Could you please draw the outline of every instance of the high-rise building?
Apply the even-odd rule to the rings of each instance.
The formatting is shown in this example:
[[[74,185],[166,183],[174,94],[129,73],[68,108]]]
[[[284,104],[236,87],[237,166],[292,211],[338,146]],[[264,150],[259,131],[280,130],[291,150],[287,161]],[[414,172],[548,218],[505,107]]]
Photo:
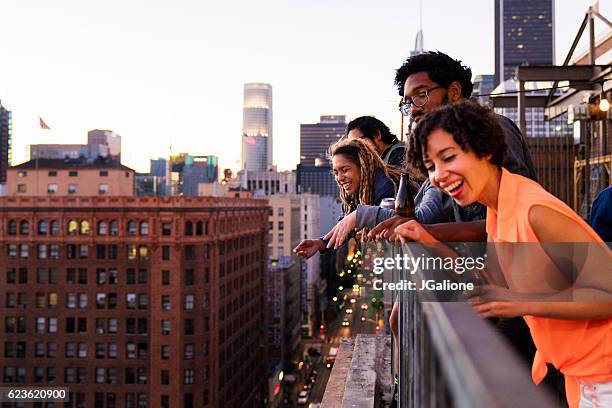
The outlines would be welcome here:
[[[182,171],[182,186],[181,190],[184,196],[198,196],[198,185],[201,183],[213,183],[218,181],[219,172],[218,165],[218,156],[196,156],[188,155],[185,160],[185,164]]]
[[[72,407],[226,407],[263,406],[265,381],[264,276],[268,261],[266,244],[268,209],[263,200],[194,197],[1,197],[0,248],[5,255],[1,256],[0,315],[0,372],[6,385],[68,387]]]
[[[109,158],[121,162],[121,136],[120,136],[109,130],[102,130],[96,129],[88,132],[88,149],[90,158],[95,159],[99,157]]]
[[[479,74],[474,76],[472,97],[477,99],[480,104],[486,105],[490,105],[490,97],[485,95],[490,95],[496,86],[495,81],[495,76],[492,74]]]
[[[87,145],[79,144],[34,144],[28,146],[30,159],[63,159],[70,158],[68,159],[88,158],[89,156]]]
[[[0,184],[6,183],[7,179],[7,170],[11,163],[12,157],[12,112],[3,107],[0,101]]]
[[[296,181],[298,193],[310,193],[317,194],[321,196],[339,197],[339,188],[332,173],[331,163],[321,163],[317,166],[313,165],[306,165],[298,164],[296,172]]]
[[[554,60],[554,0],[495,0],[495,86],[506,80],[514,77],[516,68],[521,65],[552,65]]]
[[[243,114],[242,149],[242,168],[251,171],[265,171],[273,167],[273,132],[272,99],[272,88],[270,84],[264,83],[246,83],[244,87]]]
[[[322,115],[318,124],[300,124],[300,164],[309,165],[315,165],[319,161],[328,162],[327,153],[330,146],[338,141],[345,135],[347,122],[345,115]]]

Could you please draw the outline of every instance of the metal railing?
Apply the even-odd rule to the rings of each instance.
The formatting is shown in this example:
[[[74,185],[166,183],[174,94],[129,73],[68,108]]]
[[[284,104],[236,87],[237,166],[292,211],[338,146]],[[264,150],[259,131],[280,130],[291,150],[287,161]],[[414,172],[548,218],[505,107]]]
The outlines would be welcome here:
[[[392,370],[399,376],[398,393],[398,404],[399,408],[450,407],[476,408],[481,407],[537,407],[542,408],[553,407],[552,399],[541,389],[536,388],[531,379],[530,369],[489,323],[474,313],[470,305],[466,302],[434,301],[421,291],[404,290],[396,292],[394,297],[399,304],[399,365]],[[410,279],[409,271],[396,270],[392,280]],[[412,276],[417,280],[432,278],[417,270]],[[404,245],[401,250],[405,253],[410,253],[411,249]]]

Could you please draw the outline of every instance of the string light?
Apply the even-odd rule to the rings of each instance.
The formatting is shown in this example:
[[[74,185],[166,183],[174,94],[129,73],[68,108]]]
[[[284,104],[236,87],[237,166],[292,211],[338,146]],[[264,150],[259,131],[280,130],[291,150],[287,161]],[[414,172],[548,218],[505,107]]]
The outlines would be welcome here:
[[[604,84],[603,80],[600,84],[602,88],[602,90],[600,96],[599,106],[599,110],[603,112],[607,112],[610,108],[610,104],[608,100],[607,101],[607,96],[604,90]]]

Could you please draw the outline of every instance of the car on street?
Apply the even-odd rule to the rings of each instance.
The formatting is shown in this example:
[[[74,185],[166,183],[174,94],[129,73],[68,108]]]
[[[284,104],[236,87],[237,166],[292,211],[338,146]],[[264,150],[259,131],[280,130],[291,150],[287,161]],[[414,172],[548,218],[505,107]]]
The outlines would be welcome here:
[[[350,308],[347,308],[345,313],[348,314],[352,314],[353,312],[354,311]]]
[[[308,392],[304,390],[300,392],[298,396],[298,404],[301,405],[306,405],[308,398]]]
[[[349,321],[345,319],[342,323],[342,327],[343,326],[345,327],[350,326],[350,322]]]
[[[361,309],[364,310],[368,310],[368,305],[365,303],[364,302],[361,306]]]

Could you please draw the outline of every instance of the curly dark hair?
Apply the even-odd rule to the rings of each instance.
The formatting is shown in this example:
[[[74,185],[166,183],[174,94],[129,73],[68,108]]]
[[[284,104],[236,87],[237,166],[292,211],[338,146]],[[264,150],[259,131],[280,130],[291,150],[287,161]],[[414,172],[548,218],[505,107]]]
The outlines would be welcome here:
[[[440,86],[448,88],[452,82],[457,81],[461,87],[461,93],[464,98],[468,98],[472,95],[473,85],[471,81],[472,76],[472,72],[470,68],[462,64],[461,60],[456,60],[445,54],[439,51],[433,52],[430,51],[417,55],[408,58],[396,72],[395,83],[400,96],[403,96],[405,82],[410,75],[421,72],[426,72],[431,80]]]
[[[397,137],[390,130],[388,126],[378,119],[372,116],[361,116],[348,123],[346,130],[347,135],[351,130],[356,129],[360,130],[365,137],[373,141],[377,131],[380,132],[382,141],[387,144],[391,144],[397,141]]]
[[[415,168],[427,174],[424,162],[424,156],[426,152],[428,137],[435,129],[441,129],[451,134],[455,142],[465,151],[471,150],[480,158],[491,155],[490,162],[501,168],[507,148],[503,131],[497,119],[490,109],[470,100],[466,100],[444,106],[423,116],[413,131],[407,157],[408,162]]]

